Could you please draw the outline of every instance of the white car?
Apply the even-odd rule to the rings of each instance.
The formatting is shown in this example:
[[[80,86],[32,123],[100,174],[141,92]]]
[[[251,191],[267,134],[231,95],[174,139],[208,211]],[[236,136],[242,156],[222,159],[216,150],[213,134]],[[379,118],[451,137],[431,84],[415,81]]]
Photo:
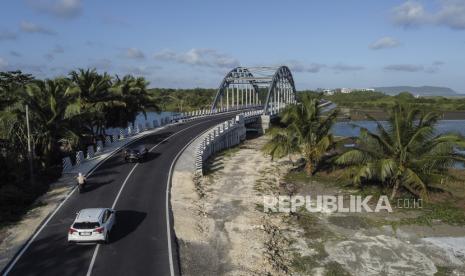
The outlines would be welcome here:
[[[69,229],[68,234],[68,242],[102,242],[109,243],[110,232],[115,224],[116,220],[115,217],[116,215],[114,210],[109,208],[91,208],[87,209],[84,209],[78,212],[76,218],[73,223]]]

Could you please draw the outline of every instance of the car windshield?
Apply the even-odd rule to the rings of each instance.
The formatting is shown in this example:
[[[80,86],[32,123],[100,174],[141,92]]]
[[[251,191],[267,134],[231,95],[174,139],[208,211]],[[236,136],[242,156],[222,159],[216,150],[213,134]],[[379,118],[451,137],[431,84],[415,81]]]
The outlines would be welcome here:
[[[135,148],[131,148],[126,151],[129,153],[136,153],[143,152],[145,148],[144,146],[142,146]]]
[[[101,225],[97,222],[76,222],[75,224],[74,222],[73,228],[78,229],[94,229],[99,227]]]

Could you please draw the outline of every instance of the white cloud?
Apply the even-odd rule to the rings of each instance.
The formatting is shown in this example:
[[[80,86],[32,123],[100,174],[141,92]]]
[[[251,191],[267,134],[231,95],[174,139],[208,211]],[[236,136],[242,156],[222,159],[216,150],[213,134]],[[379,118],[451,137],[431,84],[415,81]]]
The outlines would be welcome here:
[[[288,66],[292,73],[293,72],[299,72],[317,73],[327,65],[316,63],[311,63],[307,65],[305,65],[296,60],[292,60],[284,63],[284,64]]]
[[[393,22],[397,25],[405,27],[416,27],[428,24],[448,27],[452,29],[461,30],[465,30],[465,1],[461,0],[441,0],[439,3],[439,9],[435,11],[426,11],[424,7],[420,2],[414,1],[408,1],[399,6],[395,7],[392,11],[392,16]]]
[[[133,59],[144,59],[145,57],[144,53],[140,50],[136,48],[129,48],[127,49],[126,50],[126,54],[125,52],[126,57]]]
[[[77,17],[82,13],[82,9],[81,0],[27,0],[30,7],[39,12],[51,15],[55,17],[68,19]]]
[[[122,69],[123,73],[126,74],[131,74],[145,76],[149,76],[153,74],[154,72],[155,71],[161,69],[161,67],[157,66],[124,66]]]
[[[170,50],[165,50],[155,54],[153,58],[164,61],[168,61],[198,66],[214,67],[221,68],[233,68],[239,66],[239,61],[234,58],[227,55],[219,52],[213,49],[195,48],[183,53],[178,53],[174,51]]]
[[[332,69],[339,72],[344,71],[357,71],[365,69],[365,67],[357,65],[352,65],[342,64],[341,63],[331,66]]]
[[[50,29],[42,27],[36,24],[27,21],[23,21],[20,23],[20,27],[21,31],[28,33],[36,33],[50,35],[56,35],[56,32]]]
[[[391,64],[393,65],[388,65],[384,67],[385,70],[390,71],[413,72],[417,72],[422,71],[424,70],[424,66],[420,65],[408,64]]]
[[[391,37],[382,37],[371,44],[369,47],[370,48],[374,50],[384,49],[389,48],[393,48],[399,46],[400,44],[397,40]]]
[[[442,3],[442,7],[436,15],[436,22],[442,25],[447,26],[453,29],[465,29],[465,1],[461,0],[444,0],[440,3]]]
[[[16,33],[5,30],[0,30],[0,41],[5,40],[15,40],[17,39],[17,35]]]
[[[411,27],[420,25],[426,23],[429,19],[430,15],[425,11],[423,7],[419,2],[413,1],[408,1],[397,7],[392,10],[392,14],[395,24],[400,25],[406,27]]]
[[[11,52],[10,50],[10,55],[16,57],[21,57],[22,56],[21,53],[18,52],[13,50]]]
[[[410,72],[423,72],[433,74],[433,73],[437,73],[445,63],[442,61],[435,61],[430,64],[431,65],[411,64],[394,64],[388,65],[384,67],[384,70],[389,71]]]

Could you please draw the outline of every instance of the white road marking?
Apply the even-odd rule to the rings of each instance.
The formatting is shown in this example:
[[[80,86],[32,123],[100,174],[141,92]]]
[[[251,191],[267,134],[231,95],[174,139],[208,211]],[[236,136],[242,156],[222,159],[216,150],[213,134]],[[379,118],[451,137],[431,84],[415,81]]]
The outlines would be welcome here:
[[[111,209],[114,209],[121,194],[124,188],[130,177],[139,164],[138,162],[137,165],[136,163],[128,174],[119,190],[117,195],[112,205]],[[100,244],[97,244],[97,245],[94,250],[94,251],[88,270],[86,275],[89,276],[90,276],[96,259],[98,253],[99,247],[100,249]]]
[[[22,248],[19,253],[15,256],[14,260],[8,266],[3,275],[6,276],[11,271],[14,266],[24,253],[34,241],[37,237],[58,211],[71,196],[77,188],[76,185],[69,193],[65,198],[57,207],[41,226]],[[102,164],[108,159],[116,154],[120,150],[117,149],[105,158],[86,174],[86,177],[88,177]],[[161,127],[153,132],[152,134],[145,135],[137,138],[131,141],[127,144],[125,146],[129,145],[143,138],[158,132],[167,127]]]
[[[39,229],[20,251],[13,261],[5,271],[4,274],[6,276],[11,270],[19,259],[29,247],[32,243],[37,237],[40,233],[50,221],[53,217],[58,211],[61,207],[74,192],[76,190],[76,186],[66,197],[59,205],[44,223]]]
[[[14,258],[14,259],[8,266],[4,272],[4,276],[8,275],[18,261],[30,246],[51,220],[55,215],[67,201],[78,187],[76,185],[69,193],[42,225],[28,241],[22,248],[18,254]],[[118,149],[105,158],[92,169],[86,176],[88,177],[101,165],[107,160],[116,154],[120,150]],[[189,127],[179,131],[171,135],[150,149],[149,151],[151,151],[159,145],[173,136],[190,128],[205,122],[205,121],[193,125]],[[90,275],[93,266],[98,252],[99,245],[97,245],[92,258],[91,263],[88,270],[87,275]],[[170,271],[173,271],[173,267],[171,249],[171,243],[170,232],[168,240],[169,241],[170,259]],[[156,132],[143,136],[139,137],[126,144],[125,147],[139,140],[148,136],[157,133]],[[166,128],[166,126],[159,128],[160,131]],[[121,189],[120,190],[117,197],[120,195]]]
[[[167,213],[167,218],[168,240],[169,258],[170,266],[170,271],[172,276],[174,275],[174,267],[172,258],[171,239],[169,221],[169,213],[167,209],[166,215]],[[114,209],[121,194],[127,182],[132,174],[139,164],[137,162],[128,174],[123,183],[115,199],[111,208]],[[185,131],[204,122],[200,122],[176,132],[172,134],[158,143],[149,150],[149,152],[153,151],[157,147],[169,139],[173,136]],[[100,247],[99,243],[95,248],[86,276],[90,276]],[[188,145],[193,141],[191,141],[186,145]],[[168,198],[168,190],[167,192],[167,200]],[[169,207],[168,202],[166,207]],[[171,167],[170,169],[170,176],[171,174]],[[184,147],[181,152],[186,148]],[[178,154],[175,159],[177,159],[179,152]]]
[[[168,245],[169,257],[170,269],[170,276],[174,276],[174,267],[172,255],[171,234],[170,220],[169,211],[169,194],[173,168],[179,157],[192,142],[209,130],[210,129],[207,129],[193,138],[178,152],[173,161],[170,167],[167,181],[166,190],[166,200],[165,198],[166,204],[166,217],[167,225]]]

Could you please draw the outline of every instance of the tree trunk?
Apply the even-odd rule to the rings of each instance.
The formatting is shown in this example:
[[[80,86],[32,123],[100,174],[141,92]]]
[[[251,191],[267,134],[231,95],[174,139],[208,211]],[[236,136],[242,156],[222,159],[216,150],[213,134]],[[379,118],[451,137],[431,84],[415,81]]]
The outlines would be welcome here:
[[[390,200],[393,200],[395,197],[397,193],[397,191],[400,185],[400,180],[398,179],[396,179],[393,187],[391,195]]]
[[[305,166],[305,170],[307,175],[310,176],[313,174],[314,167],[312,162],[311,161],[307,161]]]

